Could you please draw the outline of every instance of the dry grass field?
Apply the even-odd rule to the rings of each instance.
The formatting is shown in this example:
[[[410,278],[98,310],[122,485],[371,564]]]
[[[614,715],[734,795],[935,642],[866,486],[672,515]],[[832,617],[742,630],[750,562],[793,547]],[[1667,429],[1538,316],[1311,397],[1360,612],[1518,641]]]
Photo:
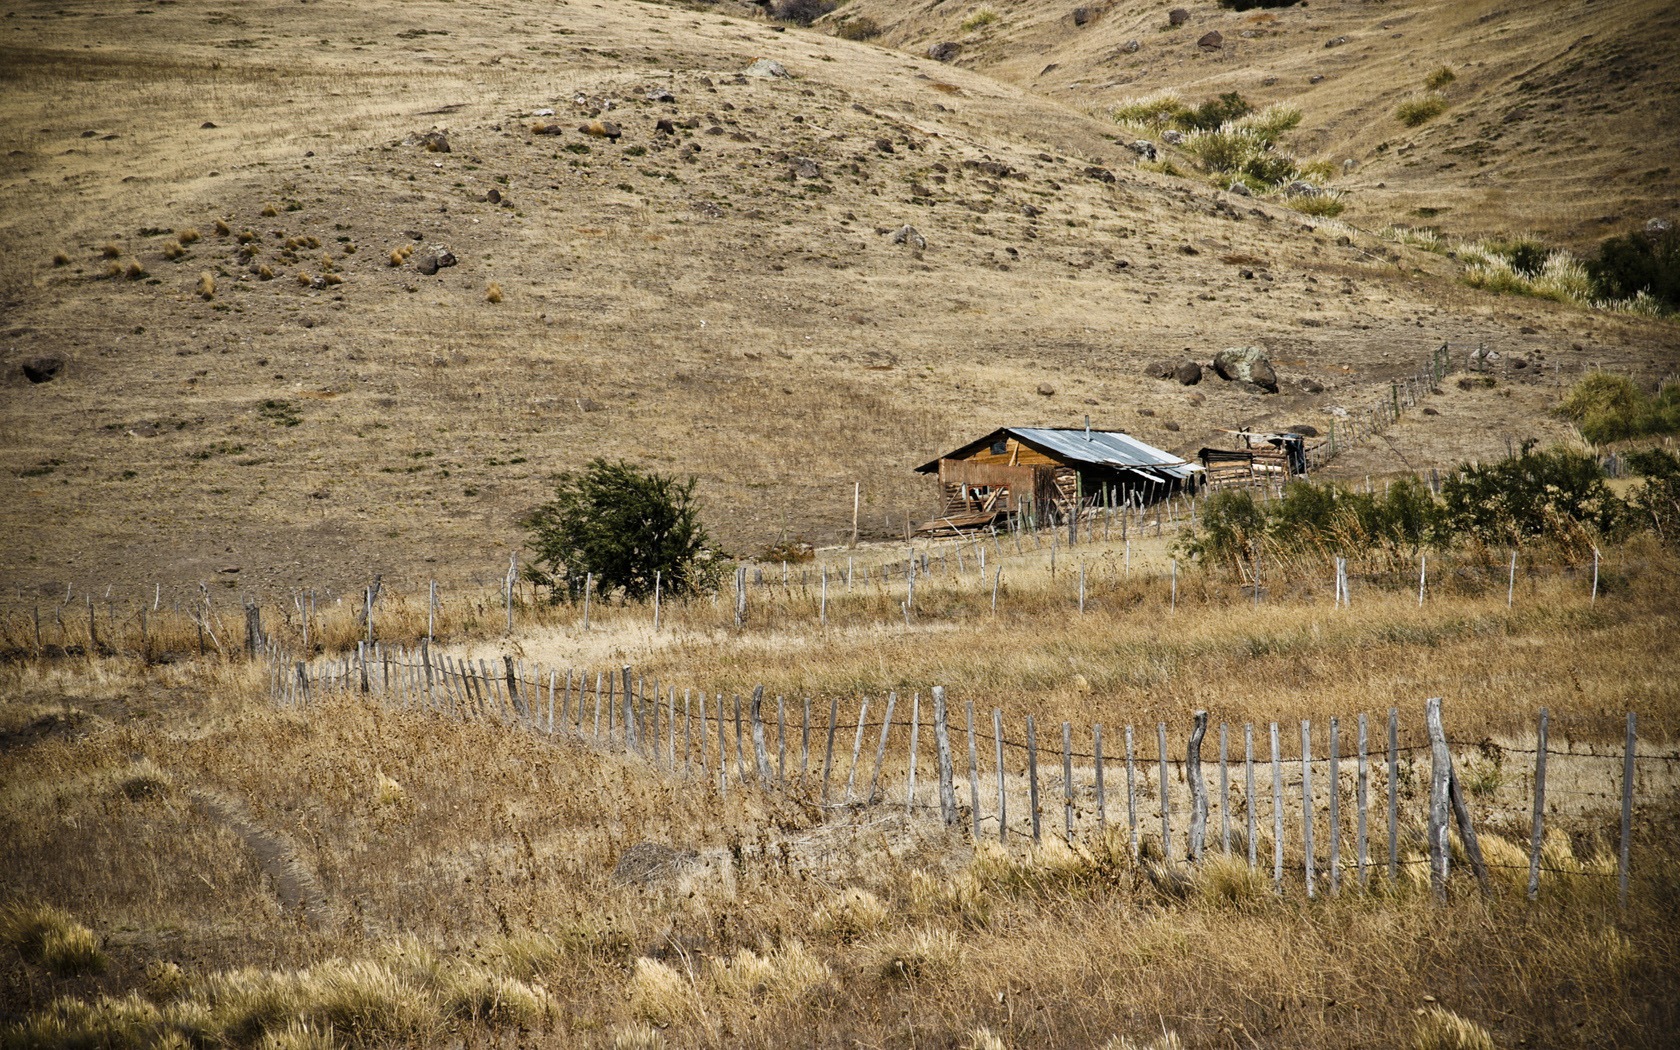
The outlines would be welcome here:
[[[908,612],[901,540],[935,493],[911,468],[995,426],[1092,422],[1188,455],[1238,426],[1330,425],[1384,397],[1446,341],[1456,370],[1381,435],[1333,460],[1325,475],[1360,482],[1580,439],[1555,411],[1563,388],[1598,366],[1650,383],[1676,369],[1674,322],[1468,288],[1459,260],[1379,234],[1383,225],[1434,225],[1455,239],[1530,233],[1577,249],[1672,211],[1673,13],[1657,3],[1335,3],[1239,15],[1205,3],[1168,29],[1168,3],[1070,7],[849,3],[808,28],[772,23],[751,4],[586,3],[65,1],[0,14],[0,1047],[323,1049],[342,1047],[1420,1048],[1673,1046],[1680,979],[1675,553],[1651,541],[1604,544],[1594,591],[1590,543],[1527,546],[1509,603],[1503,550],[1432,551],[1425,603],[1411,558],[1355,552],[1353,607],[1335,608],[1324,558],[1270,561],[1262,587],[1189,566],[1173,530],[990,542],[983,580],[977,545],[931,544]],[[336,691],[277,705],[266,664],[240,656],[245,598],[287,659],[348,660],[367,631],[355,596],[379,573],[374,635],[386,648],[418,645],[439,582],[434,638],[452,657],[637,673],[700,696],[765,692],[858,719],[862,699],[924,705],[931,689],[1038,726],[1045,770],[1059,779],[1060,726],[1137,727],[1147,756],[1159,721],[1182,749],[1189,715],[1294,728],[1401,710],[1405,747],[1418,746],[1424,698],[1442,696],[1494,877],[1486,896],[1461,874],[1436,904],[1420,862],[1425,796],[1407,763],[1401,875],[1312,900],[1222,856],[1196,867],[1160,863],[1160,783],[1145,769],[1141,853],[1080,794],[1073,840],[1060,836],[1062,798],[1043,799],[1044,843],[978,841],[927,816],[929,751],[909,800],[905,740],[893,735],[883,805],[828,805],[806,777],[781,787],[672,772],[586,734],[543,734]],[[522,586],[509,632],[498,586],[528,510],[595,455],[694,476],[720,548],[757,559],[743,626],[725,594],[649,608],[548,606]],[[1135,156],[1113,106],[1164,87],[1197,101],[1226,90],[1304,110],[1285,146],[1333,169],[1348,211],[1316,218],[1282,196],[1238,196]],[[1146,363],[1261,345],[1279,369],[1280,393],[1148,378]],[[1557,763],[1540,899],[1525,899],[1534,718],[1549,709]],[[1629,901],[1616,899],[1620,732],[1633,711],[1641,734]],[[1442,113],[1409,129],[1393,114],[1442,65]],[[1028,817],[1024,766],[1003,770],[1014,833]],[[820,549],[784,570],[770,547],[798,539]],[[1478,344],[1500,352],[1486,373],[1459,372]],[[861,545],[850,546],[853,483],[862,484]],[[861,42],[835,34],[865,16],[882,32]]]
[[[1059,798],[1045,799],[1046,845],[977,843],[888,805],[823,811],[815,784],[778,790],[678,774],[563,733],[556,738],[328,693],[305,709],[273,706],[258,666],[212,659],[145,669],[129,657],[6,666],[0,747],[5,956],[8,1045],[321,1047],[341,1045],[764,1046],[1665,1046],[1672,1028],[1676,946],[1672,769],[1642,774],[1630,910],[1615,905],[1614,803],[1580,802],[1605,785],[1559,761],[1541,901],[1524,901],[1526,811],[1479,787],[1474,804],[1496,877],[1491,898],[1460,881],[1448,906],[1433,906],[1412,865],[1335,899],[1272,896],[1269,877],[1216,857],[1186,880],[1166,877],[1149,861],[1154,809],[1144,809],[1144,862],[1133,860],[1122,829],[1098,836],[1084,797],[1074,843],[1061,840]],[[757,625],[736,637],[695,606],[654,639],[619,609],[586,640],[564,625],[524,631],[509,644],[532,660],[627,661],[673,685],[845,697],[947,682],[953,699],[1039,719],[1181,724],[1193,705],[1222,720],[1342,716],[1400,706],[1412,741],[1423,695],[1447,695],[1453,735],[1508,738],[1543,704],[1555,712],[1553,746],[1613,750],[1622,711],[1639,711],[1642,752],[1672,753],[1680,707],[1673,680],[1673,557],[1649,552],[1604,574],[1606,590],[1595,603],[1571,577],[1534,581],[1509,611],[1498,587],[1444,592],[1420,609],[1407,591],[1362,590],[1353,610],[1333,610],[1305,593],[1273,594],[1259,614],[1211,580],[1190,580],[1177,610],[1110,586],[1083,620],[1066,614],[1066,592],[1026,568],[1000,621],[959,610],[976,588],[930,584],[926,627],[909,630],[849,623],[874,611],[859,595],[822,631],[802,601],[753,605]],[[1029,631],[1041,637],[1015,660],[999,640]],[[1419,800],[1407,789],[1405,842],[1416,842]],[[1520,753],[1503,780],[1521,797]]]

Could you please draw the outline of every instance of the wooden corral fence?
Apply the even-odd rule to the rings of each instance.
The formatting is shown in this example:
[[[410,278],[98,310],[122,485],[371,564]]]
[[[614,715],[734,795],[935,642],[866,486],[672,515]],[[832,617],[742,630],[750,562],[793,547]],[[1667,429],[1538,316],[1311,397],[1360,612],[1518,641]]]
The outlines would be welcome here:
[[[1399,708],[1325,723],[1211,724],[1206,711],[1190,712],[1188,725],[1123,726],[1105,739],[1104,725],[1039,727],[1033,716],[1010,717],[998,706],[981,722],[972,699],[954,707],[942,686],[906,697],[769,698],[761,685],[746,693],[707,693],[645,678],[628,667],[565,670],[449,653],[424,644],[418,647],[365,646],[340,660],[291,661],[275,648],[268,653],[272,700],[305,712],[335,692],[455,721],[474,720],[632,756],[698,789],[722,796],[742,788],[794,792],[842,821],[886,809],[980,838],[1036,843],[1053,834],[1077,849],[1123,836],[1125,848],[1166,875],[1223,853],[1269,872],[1275,892],[1333,896],[1383,880],[1425,882],[1444,900],[1453,874],[1466,869],[1485,893],[1497,882],[1521,886],[1533,900],[1551,879],[1614,878],[1625,906],[1634,859],[1639,803],[1673,802],[1680,752],[1639,750],[1636,715],[1627,714],[1619,752],[1576,742],[1604,737],[1605,726],[1582,718],[1554,719],[1542,708],[1531,735],[1522,727],[1474,742],[1449,736],[1441,698],[1424,701],[1421,721],[1402,724]],[[1548,834],[1548,820],[1568,831],[1601,826],[1618,816],[1610,853],[1580,858]],[[1509,828],[1523,817],[1527,846],[1484,851],[1476,817]]]

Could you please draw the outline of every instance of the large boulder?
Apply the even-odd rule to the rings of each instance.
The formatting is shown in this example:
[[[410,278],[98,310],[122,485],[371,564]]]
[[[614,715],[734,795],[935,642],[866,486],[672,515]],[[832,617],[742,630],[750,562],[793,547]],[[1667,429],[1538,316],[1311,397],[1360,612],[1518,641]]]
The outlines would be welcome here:
[[[1251,383],[1269,393],[1276,393],[1278,389],[1277,375],[1271,363],[1262,350],[1256,347],[1241,347],[1223,350],[1214,356],[1212,366],[1217,375],[1228,381]]]
[[[927,57],[936,61],[949,62],[955,59],[960,51],[960,47],[956,42],[939,42],[929,46],[926,52]]]

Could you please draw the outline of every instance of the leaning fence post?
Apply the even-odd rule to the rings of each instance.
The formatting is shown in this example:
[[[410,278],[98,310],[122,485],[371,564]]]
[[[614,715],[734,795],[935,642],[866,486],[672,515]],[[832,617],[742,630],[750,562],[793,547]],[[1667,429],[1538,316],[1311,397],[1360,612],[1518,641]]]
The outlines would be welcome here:
[[[875,799],[884,760],[886,746],[896,706],[896,691],[890,691],[886,711],[875,757],[874,770],[871,779],[869,791],[865,804],[872,805]]]
[[[1036,737],[1036,730],[1033,716],[1027,715],[1027,740],[1029,783],[1029,799],[1031,814],[1031,827],[1034,844],[1041,842]]]
[[[1158,722],[1157,727],[1158,744],[1159,800],[1161,808],[1162,858],[1164,863],[1170,863],[1172,858],[1170,807],[1170,796],[1168,783],[1168,753],[1165,722]]]
[[[1630,711],[1627,716],[1625,750],[1623,768],[1621,827],[1618,873],[1620,906],[1625,909],[1628,903],[1629,889],[1630,851],[1632,827],[1633,788],[1635,776],[1636,742],[1636,714]]]
[[[1274,891],[1281,896],[1283,889],[1283,862],[1284,858],[1283,837],[1284,824],[1283,803],[1283,785],[1278,722],[1271,722],[1270,727],[1271,760],[1273,779],[1273,803],[1272,808],[1274,839],[1273,849]]]
[[[1439,698],[1426,699],[1426,727],[1430,743],[1432,761],[1430,803],[1427,828],[1427,840],[1433,893],[1438,902],[1445,902],[1449,863],[1448,825],[1450,801],[1450,754],[1444,733]]]
[[[761,684],[754,687],[751,698],[750,715],[751,735],[758,774],[761,784],[769,784],[772,780],[772,771],[766,748],[765,731],[762,708],[764,688]]]
[[[977,778],[977,756],[974,726],[974,709],[972,701],[966,701],[965,706],[967,739],[968,779],[970,788],[971,802],[972,831],[974,839],[978,843],[980,828],[980,802]]]
[[[1207,726],[1208,715],[1205,710],[1199,710],[1194,713],[1193,731],[1187,745],[1186,768],[1192,806],[1189,843],[1191,862],[1199,862],[1204,852],[1208,802],[1201,766],[1200,750]]]
[[[1549,711],[1543,707],[1539,713],[1537,737],[1529,879],[1527,889],[1527,896],[1530,901],[1537,899],[1544,837],[1544,813]]]
[[[943,686],[934,686],[932,690],[934,703],[935,735],[938,764],[939,793],[942,821],[947,826],[955,825],[957,818],[954,779],[953,759],[950,746],[945,691]]]
[[[996,771],[999,829],[999,842],[1007,842],[1007,815],[1006,778],[1002,730],[1002,713],[1000,708],[994,708],[993,717],[996,754]]]
[[[1449,798],[1472,871],[1484,896],[1491,894],[1486,866],[1468,808],[1464,800],[1460,782],[1455,769],[1449,768]]]
[[[1388,870],[1390,883],[1397,882],[1399,869],[1398,846],[1398,796],[1397,729],[1398,715],[1397,708],[1390,707],[1388,714],[1387,753],[1388,837]]]
[[[866,722],[868,703],[868,697],[864,696],[861,700],[850,767],[848,775],[844,800],[849,803],[851,801]]]

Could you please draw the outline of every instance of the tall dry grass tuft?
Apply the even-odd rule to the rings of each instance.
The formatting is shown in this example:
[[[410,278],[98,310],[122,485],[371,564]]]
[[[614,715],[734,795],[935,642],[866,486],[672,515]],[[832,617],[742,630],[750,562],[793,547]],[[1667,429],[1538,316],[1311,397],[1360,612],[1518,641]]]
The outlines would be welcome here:
[[[1490,1033],[1478,1024],[1437,1005],[1431,1005],[1418,1020],[1411,1044],[1413,1050],[1496,1050],[1496,1045]]]
[[[684,1022],[697,1013],[699,997],[690,980],[672,966],[656,959],[643,957],[636,959],[630,986],[630,1003],[632,1011],[637,1018],[658,1026],[667,1027]]]
[[[215,297],[217,286],[214,275],[208,271],[202,271],[199,276],[196,288],[196,293],[201,299],[211,300]]]
[[[60,976],[71,976],[103,972],[108,963],[97,935],[66,912],[48,905],[19,903],[7,907],[0,915],[0,940],[17,950],[24,959]]]
[[[1250,867],[1244,859],[1236,855],[1220,854],[1205,858],[1195,875],[1196,899],[1206,906],[1228,908],[1247,911],[1263,907],[1275,900],[1271,881],[1262,869]]]
[[[812,918],[812,928],[818,934],[843,943],[851,943],[888,925],[891,915],[886,904],[868,890],[853,887],[844,890],[836,897],[818,908]]]

